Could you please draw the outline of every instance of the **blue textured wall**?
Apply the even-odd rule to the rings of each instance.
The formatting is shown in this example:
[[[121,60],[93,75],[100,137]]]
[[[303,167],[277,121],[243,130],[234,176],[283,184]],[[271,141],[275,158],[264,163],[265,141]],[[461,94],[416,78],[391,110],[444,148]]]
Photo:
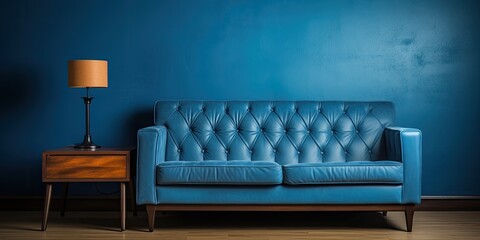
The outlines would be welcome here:
[[[452,1],[387,1],[294,1],[264,0],[132,1],[98,1],[33,0],[29,1],[1,1],[0,6],[0,108],[0,173],[1,195],[40,195],[43,191],[41,180],[41,150],[59,147],[81,141],[84,129],[83,90],[67,88],[67,59],[107,59],[109,63],[109,88],[92,90],[96,97],[92,106],[92,129],[94,141],[105,146],[135,145],[136,129],[151,124],[151,110],[155,99],[206,99],[347,100],[388,100],[396,103],[398,125],[420,128],[424,135],[423,195],[480,195],[480,158],[478,149],[480,144],[480,7],[473,2]],[[73,190],[78,194],[86,194],[95,187],[88,184]],[[100,186],[109,191],[116,190],[111,186]]]

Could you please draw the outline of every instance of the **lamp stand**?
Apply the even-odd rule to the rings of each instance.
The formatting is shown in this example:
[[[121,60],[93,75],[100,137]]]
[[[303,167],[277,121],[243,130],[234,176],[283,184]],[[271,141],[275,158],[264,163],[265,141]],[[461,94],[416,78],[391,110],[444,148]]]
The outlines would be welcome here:
[[[82,143],[76,144],[75,143],[74,148],[85,149],[92,149],[100,148],[101,146],[94,144],[91,139],[90,130],[90,106],[91,102],[94,97],[89,97],[89,89],[87,86],[87,96],[81,98],[84,100],[85,106],[86,117],[85,119],[86,123],[85,128],[85,132],[84,139]]]

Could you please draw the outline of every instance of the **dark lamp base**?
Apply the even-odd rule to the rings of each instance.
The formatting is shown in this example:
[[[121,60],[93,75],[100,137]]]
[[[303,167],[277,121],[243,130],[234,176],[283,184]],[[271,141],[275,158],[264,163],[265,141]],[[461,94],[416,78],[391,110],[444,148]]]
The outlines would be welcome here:
[[[80,144],[76,144],[75,143],[74,148],[81,149],[92,149],[92,150],[97,148],[101,148],[101,146],[93,144],[93,143],[86,144],[84,143],[78,143]]]
[[[81,149],[95,150],[96,148],[100,148],[100,146],[93,143],[90,133],[90,105],[93,98],[88,96],[88,92],[89,88],[87,86],[87,96],[81,98],[84,100],[85,106],[85,111],[86,115],[85,122],[86,123],[85,128],[85,132],[84,139],[82,143],[76,144],[75,143],[74,148]]]
[[[97,148],[101,148],[101,146],[97,145],[92,142],[91,138],[92,137],[88,134],[84,136],[84,141],[82,143],[76,144],[75,143],[74,148],[81,149],[89,149],[93,150]]]

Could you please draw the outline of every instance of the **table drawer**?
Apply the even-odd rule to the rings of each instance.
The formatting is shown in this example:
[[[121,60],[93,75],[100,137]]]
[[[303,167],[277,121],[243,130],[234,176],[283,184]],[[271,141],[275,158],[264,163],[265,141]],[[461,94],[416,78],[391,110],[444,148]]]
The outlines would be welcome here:
[[[46,158],[45,178],[50,179],[114,179],[127,178],[127,156],[123,155],[86,155],[82,156],[60,155],[51,155]]]

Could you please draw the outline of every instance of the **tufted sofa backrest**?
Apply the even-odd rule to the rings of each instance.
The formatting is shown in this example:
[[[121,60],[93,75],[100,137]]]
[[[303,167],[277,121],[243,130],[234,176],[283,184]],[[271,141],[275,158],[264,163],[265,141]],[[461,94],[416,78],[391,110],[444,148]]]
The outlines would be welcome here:
[[[166,153],[166,161],[241,160],[255,160],[274,161],[282,165],[293,163],[322,162],[339,162],[373,160],[385,159],[385,153],[384,128],[391,125],[394,119],[395,113],[393,104],[389,102],[348,102],[330,101],[326,102],[310,101],[157,101],[155,105],[154,120],[156,125],[163,125],[167,128]]]

